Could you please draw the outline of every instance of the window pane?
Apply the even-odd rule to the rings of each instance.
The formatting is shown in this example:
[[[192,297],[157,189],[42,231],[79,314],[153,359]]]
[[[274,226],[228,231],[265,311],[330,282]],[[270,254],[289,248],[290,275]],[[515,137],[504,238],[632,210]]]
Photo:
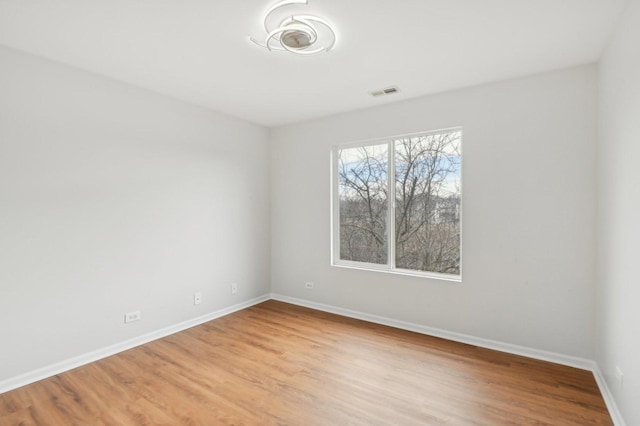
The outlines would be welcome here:
[[[387,264],[388,171],[388,144],[383,144],[353,148],[343,149],[338,151],[339,181],[340,259],[381,264]]]
[[[401,268],[451,274],[460,274],[460,203],[461,199],[460,180],[460,149],[461,131],[456,131],[394,140],[395,146],[395,189],[396,209],[395,213],[396,229],[396,267]]]

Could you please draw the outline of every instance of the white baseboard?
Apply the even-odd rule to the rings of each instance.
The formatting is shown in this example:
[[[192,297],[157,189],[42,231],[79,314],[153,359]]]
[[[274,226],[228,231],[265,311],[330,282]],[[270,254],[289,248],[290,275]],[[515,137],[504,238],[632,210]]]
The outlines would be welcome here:
[[[170,335],[212,320],[269,300],[270,296],[268,294],[228,307],[158,330],[100,349],[62,361],[0,382],[0,394],[26,385],[110,356],[121,352]]]
[[[476,346],[568,366],[590,371],[592,372],[614,423],[617,426],[625,426],[625,423],[619,411],[608,386],[595,361],[587,359],[546,351],[531,348],[454,332],[389,318],[311,301],[272,293],[270,298],[280,301],[340,315],[427,335]]]
[[[595,361],[526,347],[444,330],[357,311],[272,293],[271,295],[265,295],[189,320],[158,330],[94,351],[65,360],[0,382],[0,394],[110,356],[204,323],[263,302],[272,299],[331,313],[432,336],[486,348],[592,371],[615,426],[626,426],[604,377]]]
[[[613,421],[616,426],[627,426],[618,408],[614,398],[602,373],[597,363],[594,362],[594,366],[593,371],[594,376]]]
[[[436,337],[481,347],[551,362],[587,370],[592,370],[595,361],[586,359],[550,352],[473,336],[449,331],[394,319],[338,307],[272,293],[272,299],[294,304],[366,321]]]

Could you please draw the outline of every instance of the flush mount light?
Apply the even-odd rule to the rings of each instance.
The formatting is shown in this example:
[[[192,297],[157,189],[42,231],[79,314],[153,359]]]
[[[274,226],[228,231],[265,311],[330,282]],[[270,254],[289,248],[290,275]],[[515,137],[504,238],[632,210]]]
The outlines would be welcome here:
[[[327,52],[334,47],[336,40],[335,31],[329,22],[324,19],[314,15],[300,14],[286,14],[282,8],[293,5],[308,5],[308,0],[284,0],[273,5],[266,12],[264,18],[264,29],[266,33],[265,42],[260,42],[250,36],[250,40],[257,45],[274,52],[288,52],[301,55],[312,55]]]

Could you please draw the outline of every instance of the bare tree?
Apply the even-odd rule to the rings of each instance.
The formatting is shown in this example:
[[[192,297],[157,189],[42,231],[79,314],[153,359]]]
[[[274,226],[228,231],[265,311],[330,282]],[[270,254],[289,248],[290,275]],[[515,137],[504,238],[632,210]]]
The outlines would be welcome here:
[[[339,161],[340,203],[341,247],[341,257],[346,260],[351,260],[374,263],[387,263],[386,225],[387,213],[387,175],[387,156],[385,152],[375,147],[362,147],[341,151]]]
[[[460,196],[459,186],[460,154],[459,148],[460,132],[455,132],[400,139],[395,143],[396,185],[396,267],[446,273],[459,273],[460,251],[460,233],[459,218]]]
[[[394,140],[395,162],[395,232],[396,266],[400,268],[457,274],[460,269],[460,131],[442,133]],[[340,255],[342,259],[387,264],[388,170],[387,144],[360,147],[341,150],[339,155],[340,229]]]

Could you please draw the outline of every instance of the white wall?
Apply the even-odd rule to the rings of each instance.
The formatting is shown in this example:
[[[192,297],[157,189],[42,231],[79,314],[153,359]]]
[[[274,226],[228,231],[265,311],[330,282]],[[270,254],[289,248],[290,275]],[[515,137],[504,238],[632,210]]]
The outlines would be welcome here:
[[[599,285],[597,318],[598,322],[596,344],[597,360],[627,424],[640,425],[640,283],[638,277],[638,244],[640,240],[640,14],[640,0],[631,0],[612,41],[605,52],[599,66],[599,134],[598,157],[599,186],[598,197],[599,212],[598,219],[598,281]],[[615,376],[615,366],[620,367],[624,375],[622,386]]]
[[[274,129],[271,134],[272,222],[272,292],[498,341],[592,359],[595,276],[595,223],[596,75],[594,66],[587,66],[456,91]],[[332,144],[463,125],[463,283],[458,283],[330,267],[330,152]],[[315,289],[306,290],[304,281],[314,281]]]
[[[269,186],[267,129],[94,75],[0,47],[0,381],[75,356],[269,293]],[[125,325],[122,316],[131,310],[142,310],[142,321]],[[194,306],[191,297],[196,290],[203,293],[203,305]],[[230,295],[230,282],[239,283],[239,294]]]

